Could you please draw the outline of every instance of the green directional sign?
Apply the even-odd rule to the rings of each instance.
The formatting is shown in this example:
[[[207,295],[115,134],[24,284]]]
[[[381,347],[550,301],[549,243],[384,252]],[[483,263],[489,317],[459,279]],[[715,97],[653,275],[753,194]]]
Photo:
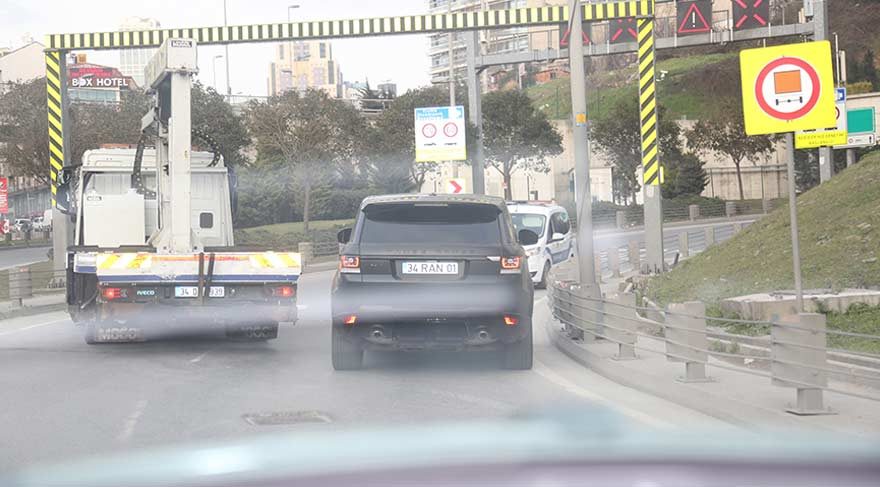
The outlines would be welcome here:
[[[863,108],[847,110],[847,129],[849,134],[870,133],[875,133],[875,112],[873,107]]]

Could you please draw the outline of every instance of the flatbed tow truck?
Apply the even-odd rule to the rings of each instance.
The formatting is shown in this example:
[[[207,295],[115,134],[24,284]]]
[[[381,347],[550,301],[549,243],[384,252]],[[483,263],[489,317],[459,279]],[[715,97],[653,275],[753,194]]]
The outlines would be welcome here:
[[[67,304],[73,321],[84,326],[87,344],[138,341],[208,332],[223,332],[226,336],[254,340],[276,339],[280,323],[296,322],[296,294],[302,265],[299,253],[267,250],[245,252],[234,247],[229,173],[211,137],[191,128],[191,78],[197,71],[197,49],[194,39],[166,39],[144,72],[155,102],[140,124],[143,135],[137,149],[101,149],[86,152],[80,165],[64,170],[58,194],[67,198],[67,214],[75,216],[74,245],[67,250]],[[193,135],[214,147],[214,153],[192,151]]]

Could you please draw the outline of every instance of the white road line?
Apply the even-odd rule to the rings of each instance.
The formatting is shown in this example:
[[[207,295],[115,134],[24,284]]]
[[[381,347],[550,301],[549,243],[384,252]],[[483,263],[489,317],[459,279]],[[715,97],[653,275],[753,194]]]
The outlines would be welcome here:
[[[209,352],[205,352],[190,360],[190,363],[197,363],[201,361],[207,354]]]
[[[126,419],[124,423],[123,428],[119,435],[117,436],[117,440],[123,442],[127,441],[131,437],[138,422],[148,404],[148,400],[139,400],[132,412]]]
[[[535,361],[535,366],[533,370],[544,378],[571,393],[597,403],[605,405],[635,420],[656,428],[668,429],[672,429],[672,424],[636,410],[619,404],[605,397],[587,390],[562,377],[540,361]]]
[[[9,335],[20,332],[26,331],[32,329],[41,327],[60,323],[69,322],[69,319],[62,319],[48,322],[31,325],[21,328],[0,332],[0,336],[4,336]]]

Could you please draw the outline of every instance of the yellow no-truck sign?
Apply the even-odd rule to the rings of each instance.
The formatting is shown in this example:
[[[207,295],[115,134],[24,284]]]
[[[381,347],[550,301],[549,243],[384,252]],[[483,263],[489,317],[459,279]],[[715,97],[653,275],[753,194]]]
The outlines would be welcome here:
[[[812,42],[743,50],[740,55],[740,60],[745,131],[749,135],[758,135],[830,128],[836,127],[835,100],[830,42],[826,41]]]

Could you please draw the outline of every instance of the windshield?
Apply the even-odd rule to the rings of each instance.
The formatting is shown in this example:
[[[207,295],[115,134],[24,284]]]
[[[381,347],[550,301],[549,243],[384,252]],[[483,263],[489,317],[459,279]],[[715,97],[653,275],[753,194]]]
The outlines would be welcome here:
[[[487,205],[469,205],[459,204],[435,206],[421,206],[409,204],[397,204],[395,205],[374,205],[367,208],[361,232],[360,243],[365,244],[398,244],[432,246],[455,245],[500,245],[501,235],[498,208]]]
[[[538,214],[520,213],[511,213],[511,218],[514,226],[517,231],[522,230],[529,230],[541,237],[543,237],[545,230],[546,216]]]
[[[586,486],[859,485],[840,473],[880,475],[880,2],[864,0],[140,0],[0,0],[0,485],[260,485],[253,476],[268,475],[276,485],[300,484],[305,475],[319,485],[568,485],[565,475]],[[719,470],[706,478],[687,475],[713,467]],[[29,474],[54,472],[57,481]]]

